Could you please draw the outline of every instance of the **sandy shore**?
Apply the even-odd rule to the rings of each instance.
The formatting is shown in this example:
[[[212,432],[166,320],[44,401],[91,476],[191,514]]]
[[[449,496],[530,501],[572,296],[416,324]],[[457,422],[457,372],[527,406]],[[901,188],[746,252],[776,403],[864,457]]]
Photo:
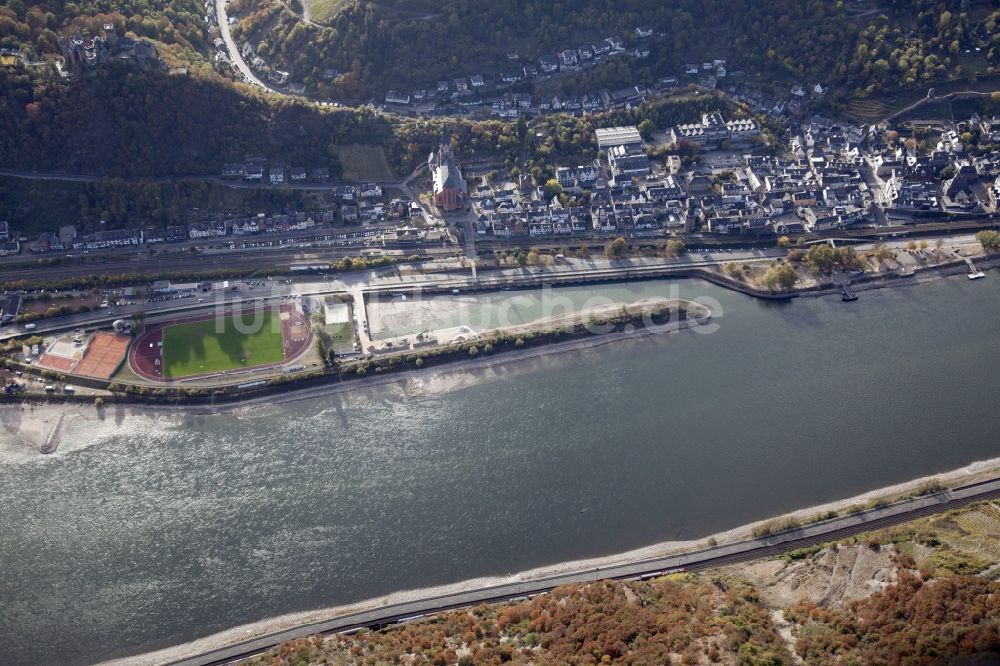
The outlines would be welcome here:
[[[0,406],[0,443],[15,448],[46,454],[56,452],[67,430],[80,419],[96,418],[96,414],[84,414],[89,408],[82,407],[30,402]]]
[[[117,666],[133,665],[150,666],[184,658],[256,636],[384,605],[401,603],[431,596],[454,593],[495,585],[560,574],[592,570],[596,567],[627,563],[706,547],[708,539],[713,538],[720,544],[751,538],[755,527],[776,519],[791,517],[801,520],[830,511],[839,511],[851,506],[882,499],[893,499],[901,495],[914,492],[930,481],[936,481],[944,485],[955,486],[995,477],[1000,471],[1000,457],[974,463],[956,470],[932,475],[885,487],[852,497],[802,509],[786,514],[744,525],[696,540],[663,542],[618,554],[555,564],[501,576],[481,577],[441,586],[400,591],[348,605],[324,608],[284,615],[240,626],[181,645],[136,656],[109,661],[101,663]]]

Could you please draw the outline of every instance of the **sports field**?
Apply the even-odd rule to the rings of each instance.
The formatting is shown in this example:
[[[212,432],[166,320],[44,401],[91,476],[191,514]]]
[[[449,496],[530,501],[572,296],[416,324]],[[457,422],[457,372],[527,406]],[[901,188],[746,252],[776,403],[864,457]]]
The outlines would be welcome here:
[[[232,317],[221,319],[209,319],[171,325],[162,331],[162,355],[163,377],[167,379],[221,372],[239,368],[277,363],[284,359],[284,344],[278,311],[257,312],[257,318],[248,314],[239,328]]]

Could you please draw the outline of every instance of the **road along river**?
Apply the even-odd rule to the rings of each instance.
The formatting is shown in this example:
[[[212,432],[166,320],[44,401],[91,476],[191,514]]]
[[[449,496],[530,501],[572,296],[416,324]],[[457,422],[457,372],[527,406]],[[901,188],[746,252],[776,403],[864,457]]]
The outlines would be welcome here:
[[[1000,357],[995,313],[1000,302],[1000,276],[990,272],[986,280],[949,279],[915,287],[867,292],[853,305],[832,297],[767,304],[696,281],[681,281],[678,295],[667,282],[589,287],[585,292],[628,302],[653,296],[712,297],[721,307],[713,334],[693,330],[469,372],[429,371],[383,386],[293,403],[210,416],[110,416],[104,421],[75,420],[55,455],[40,456],[0,433],[0,565],[0,664],[86,663],[153,650],[272,616],[379,597],[394,591],[509,573],[562,561],[606,555],[667,540],[694,539],[743,523],[1000,455],[999,377]]]

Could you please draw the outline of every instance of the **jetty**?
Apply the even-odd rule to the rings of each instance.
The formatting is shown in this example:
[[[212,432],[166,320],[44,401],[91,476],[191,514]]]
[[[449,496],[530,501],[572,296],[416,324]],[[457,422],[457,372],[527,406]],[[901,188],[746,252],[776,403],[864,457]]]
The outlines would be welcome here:
[[[972,280],[984,278],[985,277],[985,273],[981,271],[977,270],[971,258],[965,256],[965,260],[968,266],[969,270],[968,279]]]

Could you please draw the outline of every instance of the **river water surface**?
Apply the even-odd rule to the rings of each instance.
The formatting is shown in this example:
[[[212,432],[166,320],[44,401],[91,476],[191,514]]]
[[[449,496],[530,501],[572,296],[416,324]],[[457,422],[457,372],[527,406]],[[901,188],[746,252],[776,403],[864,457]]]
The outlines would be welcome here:
[[[77,664],[145,652],[278,614],[351,602],[388,593],[621,551],[665,540],[696,538],[757,519],[1000,455],[1000,334],[1000,274],[982,280],[948,279],[917,287],[865,293],[852,305],[830,297],[770,305],[695,281],[679,283],[682,296],[711,296],[723,306],[718,331],[708,335],[687,331],[484,370],[470,388],[439,392],[433,370],[394,386],[215,416],[129,418],[79,425],[55,455],[39,456],[0,442],[0,664]],[[588,288],[621,301],[670,294],[668,282]]]

